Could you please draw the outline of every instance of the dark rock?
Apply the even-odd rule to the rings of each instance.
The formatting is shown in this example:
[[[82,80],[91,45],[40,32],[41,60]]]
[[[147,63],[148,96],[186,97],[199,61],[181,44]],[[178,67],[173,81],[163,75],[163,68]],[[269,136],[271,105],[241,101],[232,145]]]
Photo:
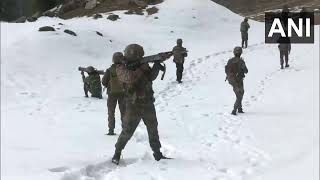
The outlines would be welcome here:
[[[107,19],[112,20],[110,21],[115,21],[119,19],[120,19],[119,15],[112,14],[108,16]]]
[[[158,19],[160,18],[156,16],[155,18],[154,16],[154,19]]]
[[[45,27],[40,27],[39,30],[41,32],[51,31],[55,31],[55,29],[53,27],[49,26],[43,26]]]
[[[95,19],[98,19],[104,17],[100,14],[96,14],[92,17]]]
[[[170,33],[174,33],[174,31],[170,31]]]
[[[58,25],[65,25],[62,23],[58,23]]]
[[[63,31],[68,34],[73,36],[77,36],[78,35],[74,32],[70,30],[67,29]]]
[[[37,21],[38,18],[34,17],[31,17],[27,18],[28,23],[29,22],[33,22]]]
[[[27,19],[27,17],[23,16],[19,18],[14,22],[19,23],[25,23]]]
[[[159,9],[158,8],[154,6],[154,7],[146,9],[146,11],[148,14],[149,15],[155,14],[158,13]]]
[[[103,36],[103,34],[97,31],[96,30],[96,34],[100,36]]]
[[[47,11],[43,13],[43,16],[51,17],[55,17],[57,15],[53,12],[51,11]]]
[[[114,41],[110,40],[108,41],[112,43]]]

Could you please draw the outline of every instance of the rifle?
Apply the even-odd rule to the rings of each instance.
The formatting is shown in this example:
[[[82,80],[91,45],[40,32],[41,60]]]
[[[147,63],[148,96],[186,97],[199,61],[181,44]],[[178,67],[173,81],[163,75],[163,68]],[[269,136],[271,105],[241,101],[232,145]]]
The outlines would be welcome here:
[[[82,72],[87,72],[88,74],[88,69],[83,67],[79,67],[78,70]],[[105,71],[104,73],[104,70],[99,70],[95,69],[96,72],[100,75],[104,75]]]
[[[132,62],[128,62],[124,61],[121,63],[126,65],[125,66],[129,69],[133,70],[142,65],[142,64],[151,63],[163,63],[164,70],[162,75],[161,80],[163,80],[166,73],[166,66],[163,62],[170,58],[173,54],[172,50],[167,52],[164,52],[153,55],[143,57],[142,59],[137,61]]]

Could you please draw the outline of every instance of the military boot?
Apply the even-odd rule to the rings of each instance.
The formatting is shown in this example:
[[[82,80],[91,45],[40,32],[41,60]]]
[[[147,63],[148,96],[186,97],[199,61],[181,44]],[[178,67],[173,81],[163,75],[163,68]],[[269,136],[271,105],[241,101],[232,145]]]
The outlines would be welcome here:
[[[244,113],[243,109],[241,108],[239,108],[238,111],[238,113]]]
[[[281,65],[281,69],[284,69],[283,65]]]
[[[113,129],[109,129],[109,132],[106,134],[112,136],[113,135],[117,135],[115,134]]]
[[[230,113],[233,115],[237,115],[236,112],[236,110],[234,110]]]
[[[285,67],[288,68],[289,66],[289,64],[286,64]]]
[[[160,161],[162,159],[170,159],[164,156],[163,155],[160,151],[155,151],[153,154],[154,157],[156,161]]]
[[[117,164],[115,165],[119,165],[119,163],[121,155],[121,150],[120,152],[116,150],[116,151],[113,157],[112,158],[112,163]]]

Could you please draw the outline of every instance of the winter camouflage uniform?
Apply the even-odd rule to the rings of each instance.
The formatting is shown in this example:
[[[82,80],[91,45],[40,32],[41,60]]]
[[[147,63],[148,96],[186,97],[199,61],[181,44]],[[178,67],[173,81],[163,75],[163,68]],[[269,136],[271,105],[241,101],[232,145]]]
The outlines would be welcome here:
[[[173,60],[176,64],[176,69],[177,67],[176,73],[177,79],[176,79],[180,84],[182,81],[182,74],[183,74],[185,57],[187,57],[186,48],[182,47],[182,39],[178,39],[177,42],[177,46],[174,47],[172,51],[173,53],[174,58]]]
[[[228,62],[225,68],[225,71],[227,75],[227,79],[230,85],[232,85],[233,89],[234,92],[236,96],[236,100],[234,106],[234,110],[233,108],[232,114],[236,115],[237,111],[241,113],[243,113],[242,106],[242,101],[244,93],[243,78],[244,78],[246,73],[248,73],[248,70],[244,61],[240,56],[241,56],[242,51],[241,47],[236,47],[234,51],[235,55],[235,57],[231,58]]]
[[[281,69],[283,69],[284,60],[285,58],[285,67],[289,67],[288,60],[289,62],[289,56],[291,49],[291,43],[289,42],[282,42],[284,43],[279,43],[278,48],[280,52],[280,61]]]
[[[248,23],[248,18],[245,18],[243,22],[242,21],[240,29],[241,33],[242,43],[242,48],[247,48],[248,42],[248,31],[250,27],[250,25]]]
[[[116,149],[112,161],[118,165],[121,153],[127,143],[134,133],[139,123],[142,119],[147,128],[149,138],[149,142],[154,154],[155,159],[158,160],[162,159],[164,157],[160,151],[161,144],[159,139],[158,130],[158,123],[154,103],[155,100],[153,95],[154,93],[152,86],[152,81],[156,79],[159,73],[159,70],[164,68],[161,65],[156,63],[151,69],[148,64],[144,64],[139,66],[134,69],[129,69],[124,65],[117,65],[116,71],[119,81],[123,82],[125,86],[126,96],[126,110],[124,118],[123,127],[122,131],[115,145]],[[126,61],[134,61],[138,60],[144,56],[144,52],[142,47],[136,44],[132,44],[127,47],[125,51],[125,55]]]
[[[94,97],[102,99],[102,90],[100,76],[98,72],[91,66],[90,66],[86,69],[88,69],[88,75],[89,76],[85,77],[83,71],[81,72],[83,81],[84,83],[84,92],[86,97],[88,97],[88,92],[92,93],[91,94],[93,98]]]
[[[115,135],[114,131],[115,127],[115,110],[117,103],[118,103],[121,116],[121,121],[123,124],[123,120],[125,112],[125,92],[124,88],[123,83],[119,81],[116,72],[116,67],[118,63],[123,60],[123,54],[120,52],[118,52],[113,55],[113,63],[110,68],[107,69],[102,79],[102,84],[107,88],[108,100],[107,98],[108,114],[108,123],[109,131],[108,135]]]

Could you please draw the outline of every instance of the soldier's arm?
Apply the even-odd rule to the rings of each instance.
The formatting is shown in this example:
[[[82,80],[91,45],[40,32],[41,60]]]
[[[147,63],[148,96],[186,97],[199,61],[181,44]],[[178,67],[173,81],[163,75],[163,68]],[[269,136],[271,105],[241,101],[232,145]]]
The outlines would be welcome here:
[[[102,85],[107,88],[110,80],[110,71],[108,68],[104,74],[104,75],[102,79]]]
[[[290,54],[291,50],[291,43],[288,43],[288,51]]]
[[[242,59],[241,68],[243,72],[243,73],[247,74],[248,72],[248,70],[244,61]]]

